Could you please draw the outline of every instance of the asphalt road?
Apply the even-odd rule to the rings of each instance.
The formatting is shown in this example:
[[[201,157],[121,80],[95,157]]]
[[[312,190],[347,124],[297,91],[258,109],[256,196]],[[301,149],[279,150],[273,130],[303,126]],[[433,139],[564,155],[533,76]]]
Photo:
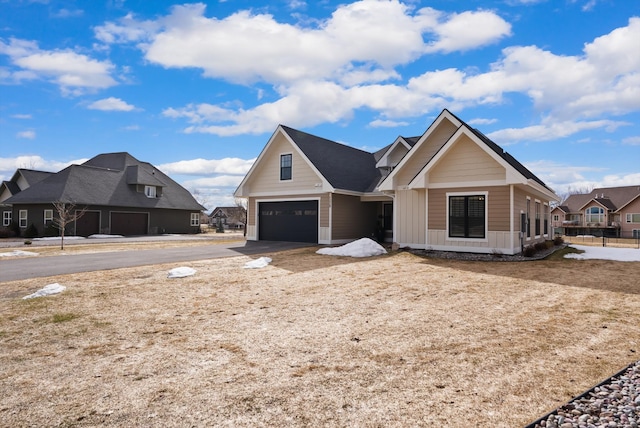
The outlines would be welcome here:
[[[257,255],[304,247],[312,244],[288,242],[260,241],[242,241],[230,243],[210,243],[199,246],[191,246],[161,249],[122,251],[55,256],[29,257],[15,259],[9,258],[0,261],[0,282],[4,282],[18,280],[66,274],[104,270],[166,263],[191,261],[245,255]]]

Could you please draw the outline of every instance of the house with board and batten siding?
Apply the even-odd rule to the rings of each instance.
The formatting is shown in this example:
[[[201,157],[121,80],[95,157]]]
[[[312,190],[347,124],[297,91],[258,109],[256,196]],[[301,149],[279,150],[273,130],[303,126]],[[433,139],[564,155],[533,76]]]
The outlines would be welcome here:
[[[247,198],[247,240],[281,240],[331,244],[345,243],[362,237],[371,237],[380,241],[393,242],[402,247],[464,252],[516,254],[527,246],[550,238],[550,204],[560,199],[545,183],[491,140],[445,109],[420,137],[399,137],[392,143],[373,154],[281,125],[276,130],[235,192],[236,197]]]

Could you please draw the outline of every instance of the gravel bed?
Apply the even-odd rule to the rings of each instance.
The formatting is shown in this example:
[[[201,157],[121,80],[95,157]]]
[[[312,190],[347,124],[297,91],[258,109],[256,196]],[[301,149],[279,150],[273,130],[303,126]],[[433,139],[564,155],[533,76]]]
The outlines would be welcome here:
[[[640,424],[640,360],[617,374],[579,396],[548,415],[529,425],[525,428],[592,428],[599,427],[622,428],[638,428]]]
[[[521,254],[511,255],[507,255],[499,253],[488,254],[480,253],[470,253],[454,252],[430,250],[400,249],[411,252],[413,254],[424,257],[470,261],[514,262],[540,260],[545,258],[556,251],[565,248],[567,244],[560,245],[551,247],[543,251],[538,251],[532,256],[527,257]]]

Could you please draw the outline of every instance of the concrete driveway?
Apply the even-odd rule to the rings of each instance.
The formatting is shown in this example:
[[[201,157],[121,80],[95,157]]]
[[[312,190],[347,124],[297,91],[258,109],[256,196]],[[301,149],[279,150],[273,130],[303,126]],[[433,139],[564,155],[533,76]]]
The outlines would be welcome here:
[[[239,241],[230,243],[221,243],[209,242],[202,245],[160,249],[121,251],[56,256],[30,257],[16,259],[8,258],[0,261],[0,282],[4,282],[18,280],[67,274],[139,266],[177,262],[182,262],[245,255],[254,255],[270,253],[309,246],[314,244],[290,242],[260,241]]]

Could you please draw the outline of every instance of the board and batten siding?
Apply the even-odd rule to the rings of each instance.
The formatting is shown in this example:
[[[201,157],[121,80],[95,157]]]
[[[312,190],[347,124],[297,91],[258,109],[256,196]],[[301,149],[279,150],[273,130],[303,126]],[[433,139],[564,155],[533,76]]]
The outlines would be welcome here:
[[[364,237],[371,237],[375,232],[377,217],[377,204],[372,202],[361,202],[360,197],[338,194],[332,194],[332,217],[333,215],[331,238],[332,242],[347,240],[358,239]]]
[[[426,193],[423,188],[418,190],[397,190],[394,203],[396,204],[394,211],[396,217],[395,226],[395,241],[404,246],[424,246],[426,233]]]
[[[316,185],[322,182],[321,178],[316,173],[307,162],[282,134],[277,134],[269,147],[260,162],[259,169],[252,174],[250,180],[244,185],[247,192],[254,195],[262,193],[267,194],[272,194],[277,191],[280,194],[290,193],[290,194],[306,192],[312,192],[318,189]],[[292,154],[292,176],[291,180],[280,180],[280,156],[283,154]]]
[[[471,182],[504,181],[506,177],[506,171],[504,167],[498,163],[488,154],[467,136],[463,135],[449,150],[443,158],[433,167],[429,173],[429,184],[463,182],[467,183]]]

